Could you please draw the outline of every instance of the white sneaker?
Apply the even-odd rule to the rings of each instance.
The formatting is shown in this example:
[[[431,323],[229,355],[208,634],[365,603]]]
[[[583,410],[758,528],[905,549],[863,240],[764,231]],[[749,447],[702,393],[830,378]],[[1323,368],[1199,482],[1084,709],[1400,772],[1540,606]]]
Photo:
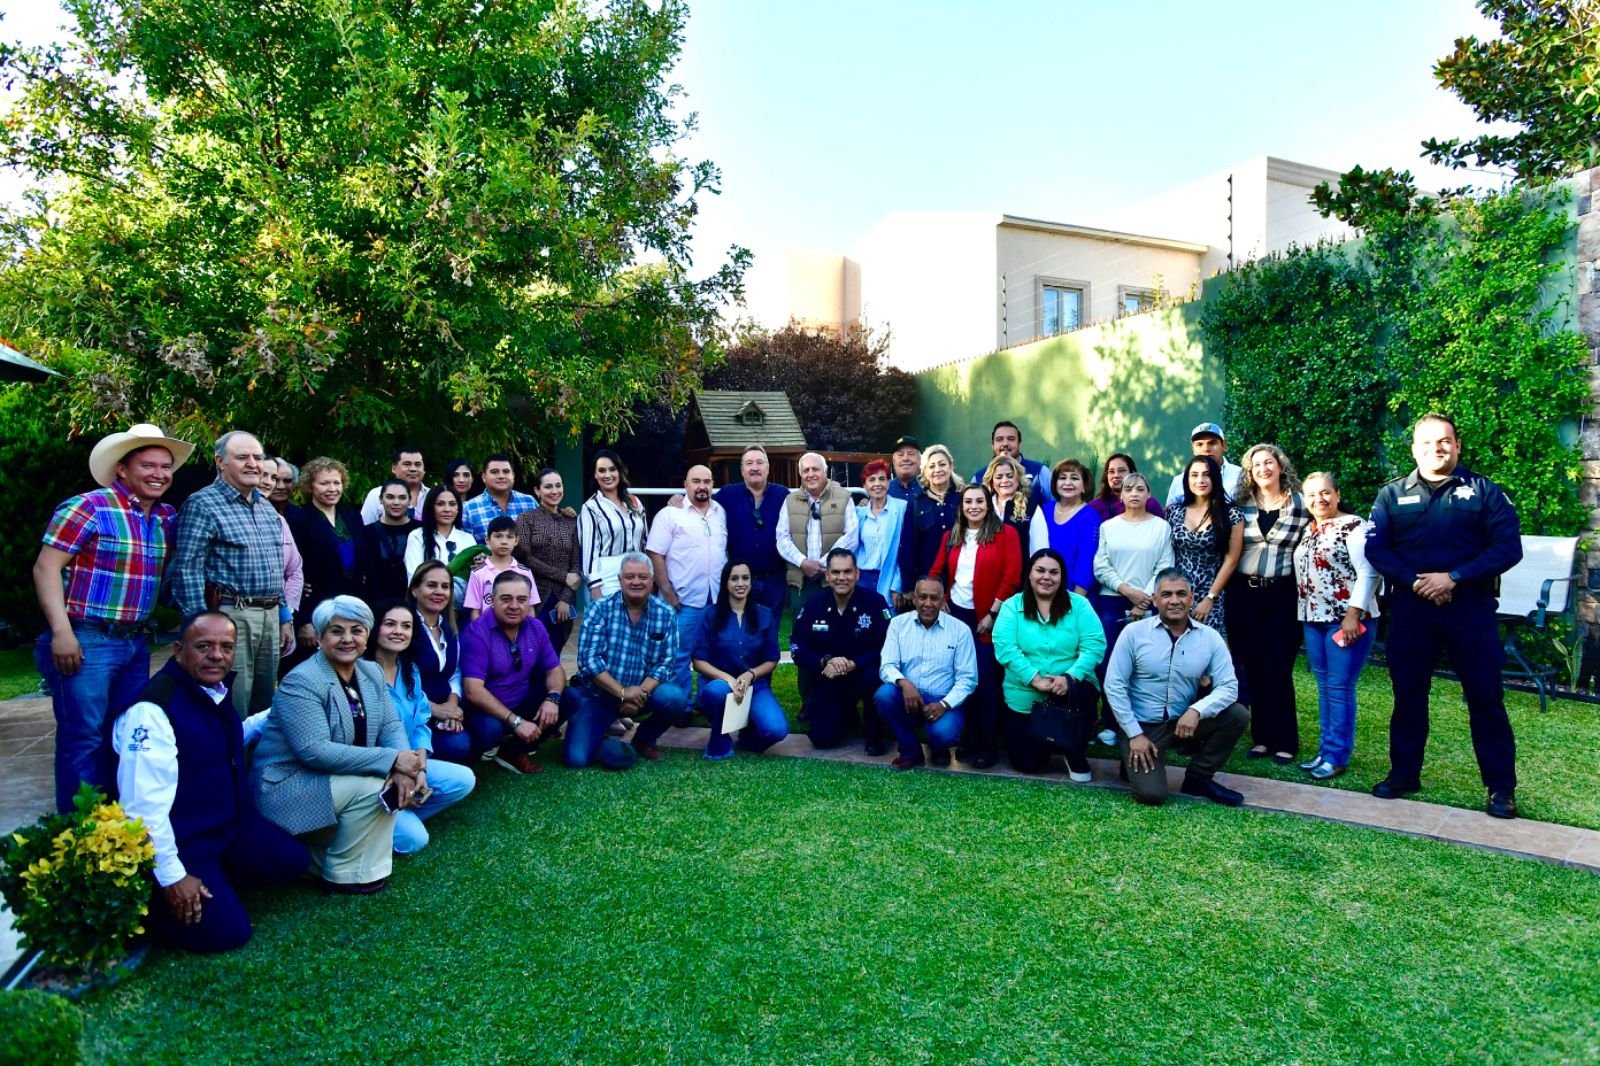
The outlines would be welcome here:
[[[1098,733],[1097,738],[1101,743],[1109,747],[1116,747],[1117,734],[1112,729],[1105,729]]]

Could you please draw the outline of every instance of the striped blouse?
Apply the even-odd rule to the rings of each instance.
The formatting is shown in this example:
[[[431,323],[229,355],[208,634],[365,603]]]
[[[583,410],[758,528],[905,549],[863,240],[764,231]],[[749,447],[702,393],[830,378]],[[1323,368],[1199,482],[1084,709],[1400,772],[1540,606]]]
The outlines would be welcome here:
[[[1257,503],[1246,503],[1239,506],[1243,529],[1243,547],[1238,569],[1239,574],[1261,578],[1275,578],[1288,577],[1294,575],[1294,553],[1311,524],[1311,516],[1298,492],[1291,494],[1278,511],[1266,511]],[[1263,514],[1273,515],[1267,531],[1263,533],[1261,521]]]
[[[643,510],[621,509],[597,491],[584,503],[577,520],[583,577],[589,585],[601,585],[601,596],[607,596],[619,589],[620,556],[630,551],[641,551],[646,533],[646,519]]]

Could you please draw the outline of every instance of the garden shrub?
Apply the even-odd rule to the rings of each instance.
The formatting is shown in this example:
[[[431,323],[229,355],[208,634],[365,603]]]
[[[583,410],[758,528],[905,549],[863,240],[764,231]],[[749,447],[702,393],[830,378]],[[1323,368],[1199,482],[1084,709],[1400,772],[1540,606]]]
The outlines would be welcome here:
[[[62,997],[35,990],[0,991],[0,1066],[74,1066],[80,1061],[79,1042],[83,1027],[81,1014],[73,1004]]]

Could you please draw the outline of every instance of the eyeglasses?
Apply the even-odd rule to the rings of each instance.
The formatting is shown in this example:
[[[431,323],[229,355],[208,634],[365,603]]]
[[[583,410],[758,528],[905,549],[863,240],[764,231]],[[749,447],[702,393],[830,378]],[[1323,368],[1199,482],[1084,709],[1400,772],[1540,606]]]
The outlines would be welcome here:
[[[759,529],[764,527],[764,517],[761,512],[759,505],[753,505],[753,518],[755,527]]]
[[[820,504],[817,500],[810,503],[810,515],[811,519],[820,521],[821,515]]]

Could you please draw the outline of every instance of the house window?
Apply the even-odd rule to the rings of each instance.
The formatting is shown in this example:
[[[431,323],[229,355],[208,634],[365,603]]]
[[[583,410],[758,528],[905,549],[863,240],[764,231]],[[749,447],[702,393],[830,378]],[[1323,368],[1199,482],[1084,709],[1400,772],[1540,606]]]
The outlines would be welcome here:
[[[1152,290],[1127,288],[1120,289],[1120,313],[1124,315],[1135,314],[1153,309],[1155,305],[1155,295]]]
[[[765,418],[764,412],[753,400],[745,404],[735,416],[735,420],[740,424],[746,426],[759,426],[764,424]]]
[[[1041,335],[1051,336],[1079,328],[1082,324],[1083,290],[1047,284],[1042,287],[1042,312]]]

